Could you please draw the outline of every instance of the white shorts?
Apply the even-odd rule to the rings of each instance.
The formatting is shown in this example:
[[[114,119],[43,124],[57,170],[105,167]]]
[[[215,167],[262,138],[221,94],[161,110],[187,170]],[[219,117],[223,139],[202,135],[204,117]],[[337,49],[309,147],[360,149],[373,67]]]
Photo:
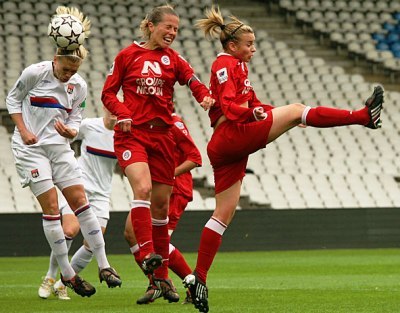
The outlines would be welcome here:
[[[24,187],[28,186],[32,183],[38,182],[44,180],[52,180],[56,184],[73,179],[82,177],[82,173],[79,167],[73,151],[69,144],[60,144],[36,146],[30,146],[26,145],[22,146],[13,144],[12,146],[17,172],[20,178],[21,185]]]

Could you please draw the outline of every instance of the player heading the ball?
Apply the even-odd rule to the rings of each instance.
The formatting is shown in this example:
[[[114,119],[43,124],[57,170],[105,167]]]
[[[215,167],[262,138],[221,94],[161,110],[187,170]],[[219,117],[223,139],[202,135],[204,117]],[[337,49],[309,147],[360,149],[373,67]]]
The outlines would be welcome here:
[[[86,50],[83,46],[84,41],[90,35],[91,22],[84,14],[74,7],[59,6],[56,10],[56,14],[52,16],[51,20],[48,26],[48,35],[50,40],[58,49],[62,49],[68,51],[68,54],[73,54],[75,50],[78,56],[83,59],[87,54]]]

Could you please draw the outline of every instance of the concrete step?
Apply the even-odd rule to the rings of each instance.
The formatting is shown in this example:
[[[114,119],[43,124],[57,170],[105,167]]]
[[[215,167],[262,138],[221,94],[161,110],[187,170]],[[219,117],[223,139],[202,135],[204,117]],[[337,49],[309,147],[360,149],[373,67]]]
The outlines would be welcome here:
[[[294,17],[285,15],[280,9],[277,3],[273,1],[261,0],[252,0],[246,1],[245,7],[242,0],[224,0],[217,1],[222,9],[228,9],[241,20],[245,20],[254,28],[257,37],[257,30],[262,29],[266,31],[272,40],[283,41],[293,49],[301,49],[305,51],[309,57],[316,57],[323,58],[327,64],[339,66],[343,67],[348,74],[359,74],[363,75],[366,81],[375,82],[381,82],[387,90],[395,90],[400,91],[400,84],[393,84],[390,80],[389,75],[383,72],[382,68],[378,68],[377,72],[372,72],[372,66],[369,62],[361,61],[357,64],[348,55],[346,50],[339,51],[330,44],[329,39],[318,37],[313,30],[304,28],[297,24]]]
[[[240,20],[242,16],[246,16],[246,18],[260,18],[265,20],[265,17],[268,13],[266,6],[262,4],[261,5],[259,4],[243,5],[243,1],[240,5],[230,6],[230,10],[234,16],[237,16]]]

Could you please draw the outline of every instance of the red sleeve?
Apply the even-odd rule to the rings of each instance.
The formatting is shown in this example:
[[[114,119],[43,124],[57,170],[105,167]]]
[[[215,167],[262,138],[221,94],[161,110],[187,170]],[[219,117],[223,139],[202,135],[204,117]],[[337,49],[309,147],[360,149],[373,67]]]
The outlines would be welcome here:
[[[174,131],[173,129],[176,144],[178,149],[182,152],[181,154],[184,158],[181,163],[186,160],[191,161],[195,163],[202,167],[202,160],[200,152],[196,146],[185,125],[182,120],[178,120],[174,125]]]
[[[177,75],[179,84],[183,85],[187,85],[191,90],[194,97],[198,103],[201,103],[206,96],[210,96],[210,93],[208,89],[198,78],[195,74],[193,69],[187,61],[181,56],[177,54]]]
[[[249,100],[247,95],[237,96],[237,87],[235,81],[236,74],[234,68],[231,66],[222,68],[213,74],[216,78],[214,82],[216,86],[214,86],[220,107],[227,119],[238,122],[244,122],[248,121],[252,118],[254,120],[253,112],[253,108],[248,108],[242,107],[239,105]]]
[[[253,89],[252,94],[253,92],[253,96],[251,100],[250,102],[249,100],[249,107],[253,108],[258,107],[263,107],[264,109],[264,111],[269,111],[273,109],[274,108],[276,108],[270,104],[265,104],[261,103],[261,102],[257,97],[254,91]]]
[[[118,54],[109,72],[104,85],[102,92],[101,99],[105,107],[113,114],[117,116],[118,120],[131,119],[131,113],[129,109],[125,105],[118,100],[116,96],[119,91],[120,90],[125,73],[124,58],[122,54]]]

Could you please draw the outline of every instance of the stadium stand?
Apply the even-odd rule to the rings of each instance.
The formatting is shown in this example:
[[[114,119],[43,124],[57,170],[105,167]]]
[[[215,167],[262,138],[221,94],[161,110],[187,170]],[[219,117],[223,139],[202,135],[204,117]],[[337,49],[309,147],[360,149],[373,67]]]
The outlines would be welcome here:
[[[400,71],[400,47],[399,43],[400,29],[400,2],[387,0],[381,1],[328,1],[322,0],[318,1],[310,0],[306,1],[294,0],[280,0],[278,5],[290,15],[294,15],[297,21],[305,27],[311,27],[315,32],[324,37],[328,37],[339,48],[344,48],[348,50],[354,58],[363,58],[373,63],[382,65],[390,74],[394,81],[394,75],[398,75]],[[377,69],[374,65],[373,70]]]
[[[384,25],[398,23],[400,7],[398,1],[364,1],[362,5],[357,1],[302,0],[254,1],[244,7],[240,1],[219,1],[225,15],[234,14],[254,25],[257,39],[257,54],[249,65],[251,81],[261,101],[279,106],[294,102],[301,102],[314,106],[323,104],[355,109],[361,106],[380,76],[373,76],[383,68],[388,70],[392,82],[397,80],[400,63],[393,52],[382,51],[374,34],[388,34]],[[370,131],[361,127],[347,127],[332,129],[295,128],[264,149],[251,156],[248,165],[249,173],[244,180],[241,208],[269,208],[274,209],[400,207],[400,164],[398,143],[400,110],[400,90],[390,90],[387,86],[383,126],[382,130]],[[100,96],[104,80],[115,56],[121,48],[139,39],[138,26],[148,9],[165,1],[134,0],[89,0],[84,3],[72,4],[87,12],[92,22],[92,35],[86,42],[91,55],[81,68],[81,74],[88,82],[89,92],[85,116],[92,117],[102,114]],[[47,23],[57,4],[50,0],[28,1],[9,0],[0,2],[0,58],[1,66],[0,95],[3,99],[23,68],[33,63],[52,58],[54,51],[46,37]],[[204,166],[193,171],[195,183],[194,200],[188,205],[188,210],[213,209],[212,189],[214,185],[212,170],[206,154],[206,145],[212,133],[207,114],[197,104],[186,87],[177,86],[175,94],[177,112],[184,117],[190,131],[202,154]],[[195,20],[201,17],[204,8],[212,4],[211,0],[187,0],[179,2],[177,9],[181,16],[181,30],[173,47],[189,60],[202,80],[207,83],[210,64],[220,48],[217,41],[208,42],[194,26]],[[0,170],[4,178],[0,180],[1,212],[40,212],[39,207],[27,189],[20,189],[10,148],[11,124],[7,120],[4,99],[0,105],[1,119],[0,136]],[[284,37],[273,34],[278,28],[294,40],[300,35],[291,33],[295,29],[320,40],[328,40],[335,44],[336,50],[347,49],[346,62],[368,62],[369,73],[351,73],[338,62],[333,64],[322,55],[317,56],[305,48],[283,41]],[[112,211],[129,211],[130,189],[126,180],[116,175],[113,182]],[[285,21],[285,27],[275,21]],[[297,40],[308,42],[305,36]]]

